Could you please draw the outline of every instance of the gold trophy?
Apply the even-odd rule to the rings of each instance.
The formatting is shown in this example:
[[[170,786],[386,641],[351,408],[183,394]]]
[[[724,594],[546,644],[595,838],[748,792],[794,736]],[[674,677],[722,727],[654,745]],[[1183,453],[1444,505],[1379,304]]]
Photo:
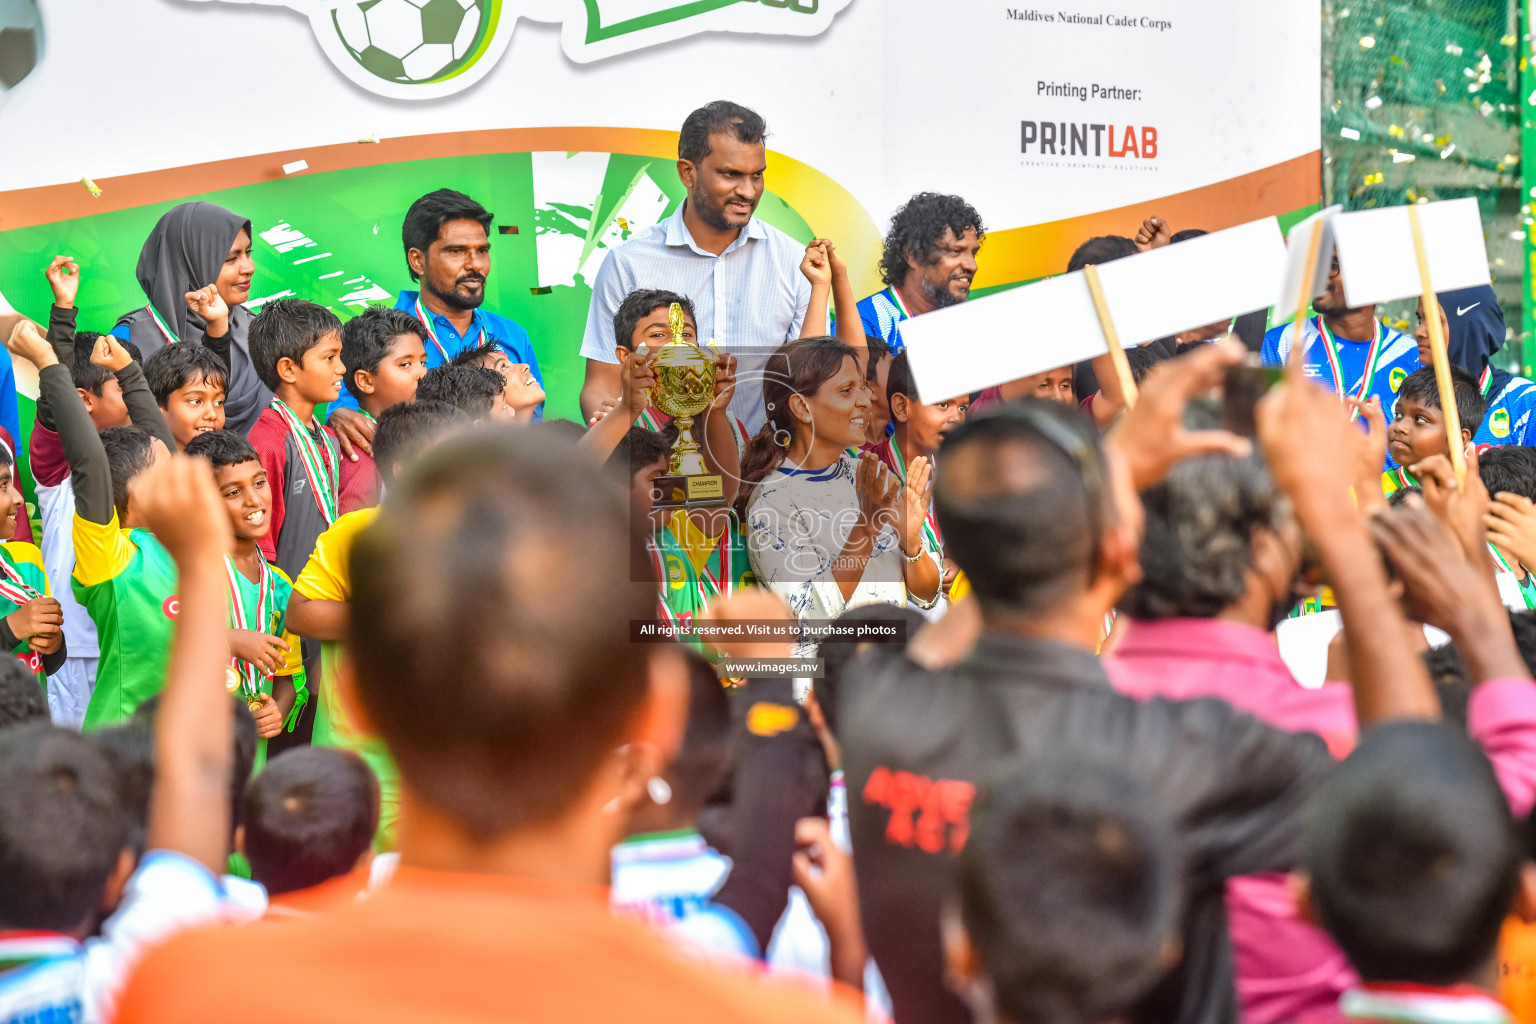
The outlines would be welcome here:
[[[684,340],[684,315],[680,305],[674,302],[669,309],[669,322],[673,342],[660,348],[651,362],[658,383],[651,389],[650,404],[673,418],[679,435],[672,448],[667,475],[655,479],[655,506],[665,508],[689,508],[719,506],[725,503],[722,475],[709,473],[699,444],[692,436],[693,417],[708,408],[714,398],[715,358],[699,346]]]

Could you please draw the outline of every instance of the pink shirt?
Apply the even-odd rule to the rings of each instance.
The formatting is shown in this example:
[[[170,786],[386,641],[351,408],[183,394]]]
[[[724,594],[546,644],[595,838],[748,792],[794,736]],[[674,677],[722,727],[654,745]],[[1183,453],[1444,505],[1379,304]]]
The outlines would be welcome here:
[[[1137,699],[1158,696],[1171,699],[1220,698],[1280,729],[1319,733],[1335,756],[1344,757],[1353,746],[1358,729],[1350,685],[1333,683],[1309,690],[1297,682],[1281,659],[1273,634],[1244,624],[1222,620],[1185,618],[1156,621],[1128,620],[1116,652],[1103,661],[1115,689]],[[1360,982],[1328,935],[1298,918],[1284,874],[1235,878],[1228,883],[1227,900],[1243,1020],[1248,1024],[1277,1024],[1305,1014],[1333,1011],[1341,994]],[[1516,815],[1524,817],[1536,801],[1536,685],[1527,680],[1493,680],[1474,687],[1468,706],[1468,733],[1486,751]]]

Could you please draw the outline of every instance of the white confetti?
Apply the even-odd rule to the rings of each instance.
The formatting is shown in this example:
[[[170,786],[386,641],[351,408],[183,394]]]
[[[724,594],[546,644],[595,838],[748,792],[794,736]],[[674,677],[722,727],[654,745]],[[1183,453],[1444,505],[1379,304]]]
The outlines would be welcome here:
[[[282,169],[285,174],[291,174],[308,169],[308,165],[306,160],[301,159],[284,165],[283,164]]]
[[[1340,129],[1340,136],[1346,139],[1353,140],[1360,140],[1361,134],[1357,129],[1345,127]]]

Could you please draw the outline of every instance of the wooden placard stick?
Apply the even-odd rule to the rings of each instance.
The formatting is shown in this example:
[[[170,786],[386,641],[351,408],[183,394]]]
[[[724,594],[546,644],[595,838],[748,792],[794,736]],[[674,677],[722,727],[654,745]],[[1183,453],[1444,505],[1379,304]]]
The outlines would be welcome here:
[[[1126,409],[1134,407],[1139,393],[1124,350],[1121,344],[1106,302],[1096,266],[1089,263],[1082,271],[1089,287],[1091,296],[1116,374],[1120,382]]]
[[[1427,324],[1441,410],[1446,432],[1450,456],[1458,489],[1465,485],[1466,464],[1461,435],[1461,426],[1450,369],[1446,340],[1442,328],[1437,297],[1432,284],[1418,210],[1415,205],[1409,205],[1407,209],[1414,248],[1419,272],[1425,320]]]
[[[1304,328],[1306,313],[1314,297],[1312,292],[1316,269],[1320,258],[1324,227],[1320,219],[1313,222],[1311,235],[1306,243],[1307,247],[1304,261],[1301,287],[1292,321],[1293,330],[1291,344],[1284,358],[1288,378],[1294,383],[1306,383],[1305,364],[1306,350]]]

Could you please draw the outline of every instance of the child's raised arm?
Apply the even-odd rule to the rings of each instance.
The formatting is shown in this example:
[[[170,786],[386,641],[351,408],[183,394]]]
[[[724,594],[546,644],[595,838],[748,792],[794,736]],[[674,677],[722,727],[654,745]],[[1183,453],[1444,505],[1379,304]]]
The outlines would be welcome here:
[[[99,337],[90,358],[92,363],[111,371],[118,379],[131,423],[160,439],[170,453],[177,450],[176,442],[149,388],[141,366],[133,361],[131,354],[115,336],[105,333]]]
[[[31,362],[38,370],[40,401],[46,401],[51,409],[61,445],[70,468],[70,478],[76,501],[76,513],[81,519],[100,525],[111,524],[115,513],[110,469],[105,448],[76,390],[68,369],[60,364],[54,350],[35,324],[23,321],[13,330],[6,344],[11,354]]]
[[[839,341],[859,351],[867,350],[867,340],[857,306],[857,302],[844,260],[838,255],[835,243],[826,240],[825,248],[831,267],[831,286],[833,307],[836,319],[836,336]]]
[[[224,557],[230,543],[230,526],[206,460],[175,456],[138,476],[132,484],[136,511],[177,562],[180,605],[171,649],[167,680],[156,719],[155,778],[148,827],[148,848],[178,851],[220,874],[228,854],[233,725],[232,704],[225,685],[227,596]]]
[[[650,390],[657,382],[650,362],[652,357],[649,352],[631,351],[620,367],[621,393],[619,401],[578,440],[578,445],[599,462],[605,461],[648,405]]]

